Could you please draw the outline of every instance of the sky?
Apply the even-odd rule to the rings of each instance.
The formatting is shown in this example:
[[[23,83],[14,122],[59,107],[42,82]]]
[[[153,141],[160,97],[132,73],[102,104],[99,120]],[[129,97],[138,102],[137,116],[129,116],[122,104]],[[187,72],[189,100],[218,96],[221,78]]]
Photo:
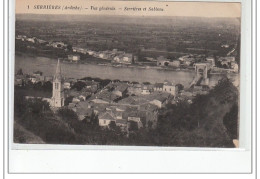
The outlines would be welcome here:
[[[102,15],[116,15],[139,16],[178,16],[201,17],[240,17],[241,13],[241,3],[225,3],[221,2],[217,3],[213,2],[179,2],[145,1],[103,1],[95,0],[97,1],[79,0],[16,0],[16,13],[21,14],[21,13],[30,14],[80,14],[93,15],[97,14]],[[62,9],[41,9],[33,8],[38,5],[49,5],[60,6]],[[80,10],[63,10],[67,6],[76,6],[80,8]],[[109,11],[105,10],[99,11],[99,7],[113,7],[117,10],[111,10]],[[125,7],[130,8],[141,8],[141,11],[130,11],[132,10],[124,11]],[[149,7],[151,8],[156,7],[163,9],[165,11],[148,11]],[[97,10],[91,9],[91,5],[97,7]],[[146,8],[146,11],[143,9]]]

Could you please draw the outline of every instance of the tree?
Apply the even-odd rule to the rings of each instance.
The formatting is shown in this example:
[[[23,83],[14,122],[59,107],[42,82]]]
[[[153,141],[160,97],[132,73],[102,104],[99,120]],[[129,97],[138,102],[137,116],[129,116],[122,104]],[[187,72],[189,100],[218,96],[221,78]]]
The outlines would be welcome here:
[[[150,85],[152,83],[148,82],[143,82],[144,85]]]
[[[98,128],[99,126],[98,116],[93,113],[92,113],[90,117],[90,122],[89,123],[92,128]]]
[[[23,75],[23,72],[21,68],[17,71],[17,73],[15,74],[19,75]]]
[[[238,91],[237,89],[227,77],[224,77],[220,80],[219,80],[217,85],[210,91],[210,95],[220,102],[221,104],[230,103],[237,101],[238,97]]]
[[[130,131],[137,131],[138,130],[138,126],[137,122],[133,121],[128,122],[130,123],[129,130]]]
[[[77,115],[73,110],[66,108],[62,108],[58,110],[58,113],[63,120],[67,121],[78,120],[78,116]]]
[[[52,83],[53,82],[48,81],[46,83],[45,81],[42,85],[42,89],[43,91],[47,91],[51,92],[52,90],[52,86],[53,88]]]
[[[223,121],[224,124],[227,129],[228,134],[229,134],[232,139],[237,139],[238,137],[238,130],[237,132],[238,126],[238,105],[236,104],[234,104],[228,113],[224,116]]]
[[[82,90],[86,85],[85,83],[81,81],[77,81],[71,88],[72,89],[76,89],[78,91]]]
[[[112,130],[116,130],[116,126],[117,128],[115,121],[111,121],[109,124],[109,128]]]
[[[35,98],[37,99],[32,99],[26,100],[24,105],[26,106],[26,109],[34,114],[40,115],[45,112],[50,110],[50,108],[48,102],[44,101],[43,101],[40,99],[39,99]]]
[[[183,90],[184,88],[185,87],[181,84],[177,84],[176,86],[177,86],[179,91]]]
[[[100,80],[100,86],[103,87],[107,85],[112,81],[108,79],[103,79],[105,80]]]
[[[73,45],[69,44],[68,43],[67,48],[70,52],[71,51],[73,50],[72,47],[72,46]]]
[[[65,106],[69,105],[69,103],[71,103],[73,99],[73,96],[69,96],[67,97],[66,97],[64,102]]]

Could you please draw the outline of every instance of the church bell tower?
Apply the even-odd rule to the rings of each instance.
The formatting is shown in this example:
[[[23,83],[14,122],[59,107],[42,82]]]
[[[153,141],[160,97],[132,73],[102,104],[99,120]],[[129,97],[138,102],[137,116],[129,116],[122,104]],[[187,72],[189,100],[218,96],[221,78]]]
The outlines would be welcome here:
[[[58,61],[55,74],[53,79],[53,83],[52,98],[51,106],[54,107],[60,107],[64,106],[64,94],[63,79],[61,74],[61,70],[60,61],[58,58]]]

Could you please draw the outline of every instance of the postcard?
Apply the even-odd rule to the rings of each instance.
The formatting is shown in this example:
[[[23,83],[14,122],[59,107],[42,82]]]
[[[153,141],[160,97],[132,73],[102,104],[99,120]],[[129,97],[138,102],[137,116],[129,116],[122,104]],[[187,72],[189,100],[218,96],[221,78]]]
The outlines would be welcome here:
[[[76,0],[72,1],[44,0],[18,0],[16,4],[15,31],[15,53],[14,94],[13,144],[49,144],[123,146],[190,147],[234,148],[239,147],[240,77],[241,3],[207,2],[174,2],[152,1],[90,1]]]

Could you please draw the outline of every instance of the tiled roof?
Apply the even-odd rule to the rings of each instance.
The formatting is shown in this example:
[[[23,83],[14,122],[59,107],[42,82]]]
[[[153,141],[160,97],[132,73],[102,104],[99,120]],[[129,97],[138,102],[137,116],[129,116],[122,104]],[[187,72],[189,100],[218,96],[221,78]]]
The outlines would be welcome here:
[[[117,118],[116,123],[121,124],[127,124],[127,120],[123,119],[118,119]]]
[[[122,84],[118,86],[117,86],[115,90],[116,91],[124,92],[127,88],[129,86],[126,84]]]
[[[155,83],[154,87],[157,88],[163,88],[163,83]]]
[[[116,120],[116,117],[112,114],[114,113],[108,112],[103,113],[102,115],[100,115],[99,119],[108,120]]]

